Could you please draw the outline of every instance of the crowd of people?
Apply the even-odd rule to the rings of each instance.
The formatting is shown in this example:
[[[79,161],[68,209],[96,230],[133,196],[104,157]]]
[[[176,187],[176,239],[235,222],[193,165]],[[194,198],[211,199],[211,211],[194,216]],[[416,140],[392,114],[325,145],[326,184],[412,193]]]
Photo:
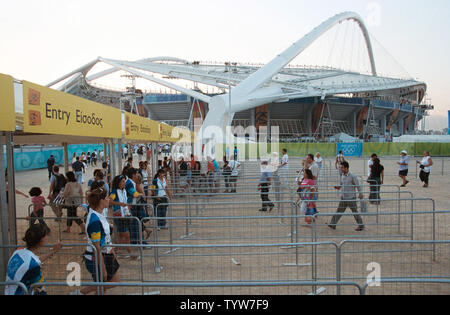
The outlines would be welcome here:
[[[77,233],[85,238],[88,244],[83,255],[86,269],[92,276],[93,281],[120,282],[118,255],[120,252],[112,247],[112,233],[117,233],[117,244],[145,244],[155,228],[159,231],[167,229],[167,209],[176,189],[170,187],[169,182],[180,188],[189,188],[193,192],[219,193],[219,181],[223,178],[225,185],[225,193],[236,193],[237,181],[241,164],[235,151],[232,159],[227,153],[220,165],[214,158],[208,158],[206,172],[202,172],[202,164],[192,154],[188,162],[183,157],[174,162],[169,154],[159,161],[157,169],[153,178],[147,161],[139,159],[139,168],[133,168],[133,156],[128,157],[120,175],[111,178],[109,162],[102,154],[95,152],[73,157],[72,170],[61,175],[52,155],[48,160],[50,187],[46,200],[40,187],[32,187],[29,192],[33,206],[32,211],[28,216],[29,226],[24,236],[25,247],[14,252],[9,261],[6,280],[23,282],[28,289],[32,284],[43,282],[41,264],[63,248],[61,244],[55,244],[49,254],[39,257],[39,250],[46,244],[46,237],[52,232],[44,219],[44,207],[49,205],[58,220],[62,220],[63,209],[67,210],[66,228],[62,233],[72,233],[73,222],[80,228]],[[315,222],[318,214],[317,203],[320,185],[320,173],[323,166],[323,159],[319,153],[307,155],[297,172],[298,202],[308,224]],[[336,157],[335,165],[340,175],[340,183],[334,188],[340,192],[341,199],[335,214],[326,226],[335,231],[343,212],[349,207],[353,213],[357,226],[356,231],[361,232],[366,228],[358,209],[357,199],[364,199],[360,182],[357,176],[350,172],[350,165],[341,152]],[[280,187],[289,185],[289,172],[290,164],[287,150],[283,148],[281,159],[261,162],[261,174],[258,186],[262,202],[261,212],[272,212],[276,205],[268,197],[274,178],[278,177]],[[374,204],[381,203],[380,188],[384,183],[384,168],[377,154],[373,154],[368,162],[367,180],[370,185],[369,201]],[[429,152],[425,152],[422,161],[418,161],[421,171],[419,176],[423,183],[423,187],[428,187],[433,162]],[[399,176],[402,180],[402,187],[408,185],[409,158],[406,151],[402,151],[398,164]],[[98,156],[101,160],[103,168],[95,168],[87,184],[88,189],[83,192],[84,177],[89,166],[96,166]],[[20,286],[8,285],[5,290],[6,294],[24,294]],[[131,247],[124,247],[125,254],[119,258],[137,260],[139,256],[133,255]],[[96,287],[88,287],[75,291],[71,294],[87,294],[96,291]],[[154,216],[156,223],[149,227],[143,223],[142,219]],[[45,294],[44,288],[37,288],[35,294]],[[102,260],[93,253],[93,248],[101,255]],[[148,213],[150,203],[153,207],[153,213]],[[78,212],[81,207],[84,212],[81,216]],[[112,218],[113,226],[109,223],[108,218]],[[99,280],[100,270],[103,278]]]

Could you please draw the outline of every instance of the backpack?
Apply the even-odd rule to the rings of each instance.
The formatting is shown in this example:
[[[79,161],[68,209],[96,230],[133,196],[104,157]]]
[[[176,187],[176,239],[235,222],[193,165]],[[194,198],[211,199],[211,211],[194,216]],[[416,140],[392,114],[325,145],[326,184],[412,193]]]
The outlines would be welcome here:
[[[158,179],[156,177],[152,182],[152,195],[154,196],[158,196],[158,182],[157,184]]]
[[[180,166],[180,174],[183,176],[187,174],[187,163],[184,161],[183,161]]]
[[[53,189],[53,194],[58,194],[65,186],[67,182],[66,178],[61,174],[57,174],[59,175],[55,175],[56,179],[55,185]]]

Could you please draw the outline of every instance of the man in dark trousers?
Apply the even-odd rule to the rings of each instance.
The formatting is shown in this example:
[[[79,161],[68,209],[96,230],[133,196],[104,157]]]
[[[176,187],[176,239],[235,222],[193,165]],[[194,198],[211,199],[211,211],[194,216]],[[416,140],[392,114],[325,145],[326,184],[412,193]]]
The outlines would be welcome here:
[[[333,216],[331,222],[328,226],[335,231],[337,224],[341,217],[340,213],[346,212],[345,211],[348,206],[354,214],[354,217],[358,225],[358,227],[354,230],[359,231],[363,231],[365,227],[363,223],[362,219],[358,212],[357,207],[357,198],[355,190],[358,190],[359,194],[359,199],[363,199],[362,189],[359,182],[358,178],[353,174],[349,172],[349,163],[345,161],[341,163],[341,167],[340,169],[342,174],[340,186],[335,186],[335,190],[340,190],[342,193],[341,200],[337,210],[337,214]]]
[[[270,184],[271,182],[272,174],[268,166],[268,162],[264,160],[261,164],[261,175],[260,182],[258,186],[258,190],[261,191],[262,208],[258,211],[266,212],[267,211],[267,207],[269,207],[269,211],[272,211],[275,206],[270,200],[269,197]]]
[[[72,165],[72,168],[75,174],[77,180],[80,185],[82,185],[82,182],[83,172],[85,172],[85,168],[84,163],[81,162],[79,157],[77,155],[76,160]]]
[[[53,167],[56,163],[55,159],[53,155],[52,154],[48,160],[47,161],[48,175],[49,181],[52,175]]]

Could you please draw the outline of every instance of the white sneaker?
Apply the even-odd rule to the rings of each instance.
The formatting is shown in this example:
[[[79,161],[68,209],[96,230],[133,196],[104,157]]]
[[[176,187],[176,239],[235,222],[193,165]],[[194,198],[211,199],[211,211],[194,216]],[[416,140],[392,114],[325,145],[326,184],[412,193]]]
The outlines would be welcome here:
[[[69,294],[72,295],[83,295],[79,289],[77,289],[73,291]]]

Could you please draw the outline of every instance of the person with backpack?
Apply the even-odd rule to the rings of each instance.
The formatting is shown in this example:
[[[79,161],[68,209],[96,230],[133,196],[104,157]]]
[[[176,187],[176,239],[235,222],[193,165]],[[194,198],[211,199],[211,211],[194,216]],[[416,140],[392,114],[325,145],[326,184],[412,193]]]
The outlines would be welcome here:
[[[52,175],[50,182],[49,194],[47,197],[50,202],[49,203],[59,222],[62,215],[61,206],[64,202],[63,194],[64,188],[67,182],[66,178],[61,174],[59,174],[59,166],[54,165]]]
[[[179,185],[181,189],[186,189],[188,185],[187,184],[188,166],[188,162],[187,164],[183,157],[181,157],[181,159],[179,162]],[[183,190],[182,193],[184,192]]]

